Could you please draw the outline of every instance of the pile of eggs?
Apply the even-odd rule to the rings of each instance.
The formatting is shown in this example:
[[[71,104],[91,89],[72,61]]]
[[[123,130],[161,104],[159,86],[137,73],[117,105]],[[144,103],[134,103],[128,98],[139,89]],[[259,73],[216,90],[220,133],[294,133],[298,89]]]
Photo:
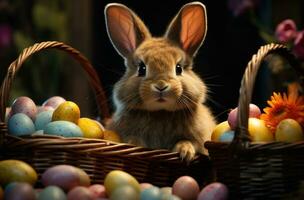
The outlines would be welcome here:
[[[250,104],[249,108],[248,131],[251,139],[254,142],[270,142],[274,141],[287,142],[293,142],[300,141],[304,140],[304,134],[301,126],[296,120],[288,118],[283,120],[278,124],[274,133],[273,134],[262,119],[260,119],[261,111],[259,107],[254,104]],[[211,140],[213,141],[226,142],[231,142],[234,137],[234,132],[237,125],[237,116],[238,108],[236,107],[229,112],[227,120],[218,124],[215,128],[212,133]]]
[[[7,110],[6,114],[6,118],[8,125],[8,132],[12,135],[18,136],[29,135],[42,135],[40,134],[57,135],[67,137],[80,137],[111,140],[117,142],[121,141],[119,137],[116,133],[108,130],[105,130],[103,126],[99,121],[84,117],[80,117],[80,110],[77,104],[71,101],[67,101],[63,98],[59,96],[55,96],[48,99],[40,106],[36,106],[33,100],[25,96],[17,98]]]
[[[115,200],[223,200],[228,199],[228,189],[224,184],[217,182],[211,183],[201,189],[195,179],[189,176],[183,176],[178,178],[170,188],[170,186],[160,188],[149,183],[139,183],[132,175],[120,170],[114,170],[109,172],[105,177],[104,184],[92,184],[89,175],[82,169],[69,165],[57,165],[46,169],[40,178],[44,188],[34,188],[37,178],[37,174],[33,168],[25,162],[17,160],[5,160],[0,162],[0,170],[5,173],[0,173],[0,200],[67,200],[104,200],[108,199]]]

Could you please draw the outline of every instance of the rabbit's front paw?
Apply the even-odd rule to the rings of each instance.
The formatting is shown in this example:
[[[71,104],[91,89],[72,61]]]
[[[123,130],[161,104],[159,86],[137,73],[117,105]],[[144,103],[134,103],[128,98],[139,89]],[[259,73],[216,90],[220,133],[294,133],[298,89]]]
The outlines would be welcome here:
[[[173,151],[179,152],[182,160],[186,160],[188,162],[192,161],[194,159],[196,151],[193,145],[190,141],[184,140],[178,142],[173,149]]]

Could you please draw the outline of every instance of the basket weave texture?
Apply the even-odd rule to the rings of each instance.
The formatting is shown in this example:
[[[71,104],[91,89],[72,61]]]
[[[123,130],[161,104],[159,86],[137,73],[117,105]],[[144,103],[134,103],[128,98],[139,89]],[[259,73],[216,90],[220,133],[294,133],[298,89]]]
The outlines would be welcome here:
[[[277,44],[269,44],[261,47],[248,64],[243,76],[239,93],[240,93],[238,105],[237,122],[237,127],[235,131],[235,137],[231,143],[217,142],[206,142],[205,146],[209,151],[210,157],[216,172],[217,180],[228,185],[231,199],[280,199],[289,192],[295,191],[300,184],[300,180],[304,180],[304,142],[286,143],[288,142],[251,142],[248,131],[249,105],[251,101],[255,80],[259,67],[266,56],[273,53],[278,54],[287,60],[299,76],[299,80],[303,86],[302,82],[303,76],[303,70],[297,61],[285,46]]]
[[[17,72],[28,57],[37,52],[47,49],[56,49],[61,50],[67,53],[80,63],[94,92],[99,111],[103,118],[109,118],[109,109],[104,103],[106,99],[100,80],[96,72],[88,60],[77,50],[63,43],[55,41],[49,41],[38,43],[28,48],[24,49],[17,59],[9,66],[7,74],[2,84],[0,94],[0,139],[1,145],[0,160],[5,159],[17,159],[22,160],[32,165],[39,175],[39,180],[42,173],[49,167],[60,164],[70,164],[84,169],[90,176],[92,183],[102,183],[106,174],[110,171],[116,169],[125,171],[131,174],[140,182],[148,182],[160,186],[171,186],[174,181],[179,177],[183,175],[189,175],[195,178],[202,186],[211,180],[211,166],[209,158],[203,155],[198,155],[191,163],[187,163],[181,160],[178,153],[160,149],[150,149],[123,143],[117,143],[100,139],[74,138],[66,138],[59,136],[50,136],[46,135],[38,136],[29,136],[17,137],[8,134],[7,125],[5,122],[5,109],[8,105],[8,100],[12,84],[15,76]]]

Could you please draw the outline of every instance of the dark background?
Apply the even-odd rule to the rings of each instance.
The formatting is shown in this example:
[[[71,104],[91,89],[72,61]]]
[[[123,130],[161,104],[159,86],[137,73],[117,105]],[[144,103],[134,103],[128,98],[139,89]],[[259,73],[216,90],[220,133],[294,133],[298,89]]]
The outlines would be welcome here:
[[[0,0],[0,26],[5,24],[11,27],[13,38],[11,44],[4,47],[0,45],[0,74],[1,80],[6,74],[6,69],[13,60],[17,58],[22,49],[38,42],[52,40],[62,41],[81,51],[93,64],[98,73],[108,98],[106,104],[113,110],[111,102],[111,93],[113,85],[122,75],[125,69],[123,60],[112,46],[106,32],[104,17],[104,8],[107,3],[114,2],[123,3],[139,15],[154,36],[161,36],[170,21],[184,4],[191,1],[179,0],[147,1],[136,1],[80,0],[76,1],[70,0],[65,1],[31,0],[27,1],[19,0],[12,1]],[[260,46],[267,43],[261,36],[261,26],[267,30],[268,34],[272,34],[277,24],[287,18],[294,19],[299,29],[303,29],[304,9],[303,0],[227,0],[223,1],[203,0],[207,8],[208,30],[205,41],[195,59],[195,66],[194,71],[198,73],[210,89],[208,103],[219,121],[225,120],[229,109],[236,107],[239,95],[240,82],[247,63]],[[62,54],[47,51],[29,58],[24,67],[20,71],[13,84],[10,101],[19,96],[24,95],[30,96],[39,104],[52,95],[60,95],[69,100],[75,101],[80,107],[83,116],[97,116],[96,103],[81,69],[66,56],[61,60]],[[252,101],[262,108],[265,104],[271,90],[267,73],[263,70],[257,79],[256,89]],[[255,4],[248,9],[236,14],[234,9],[246,1]],[[40,5],[40,13],[37,14],[37,5]],[[19,35],[15,33],[23,33],[23,38]]]

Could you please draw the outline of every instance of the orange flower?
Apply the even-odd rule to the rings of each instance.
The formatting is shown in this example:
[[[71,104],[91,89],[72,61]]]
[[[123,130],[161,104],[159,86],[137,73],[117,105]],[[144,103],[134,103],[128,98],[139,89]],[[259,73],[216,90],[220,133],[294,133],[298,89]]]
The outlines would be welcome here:
[[[280,94],[282,93],[276,93],[274,92],[270,100],[267,101],[269,107],[264,108],[263,111],[266,113],[261,114],[260,119],[264,120],[266,124],[274,134],[276,127],[282,119],[290,118],[293,119],[300,123],[303,128],[304,126],[304,98],[303,96],[299,96],[298,91],[298,87],[295,85],[291,85],[288,89],[288,96],[286,93]]]

